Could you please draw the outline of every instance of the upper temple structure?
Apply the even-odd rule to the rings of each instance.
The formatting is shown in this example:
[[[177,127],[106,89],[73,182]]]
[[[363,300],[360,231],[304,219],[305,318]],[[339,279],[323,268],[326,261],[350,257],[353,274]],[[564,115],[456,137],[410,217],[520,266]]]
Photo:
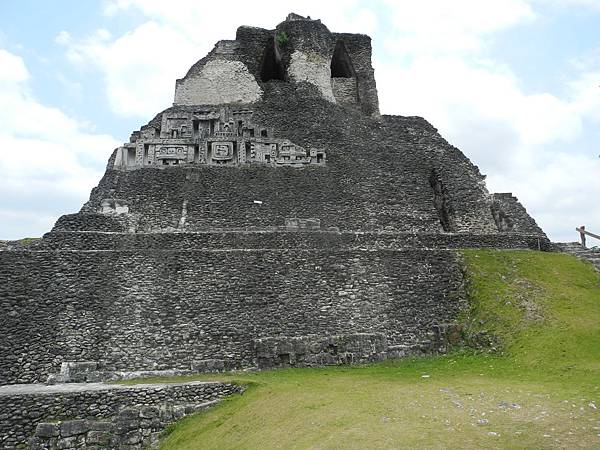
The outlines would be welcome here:
[[[273,30],[241,26],[233,40],[222,40],[175,83],[174,104],[154,117],[111,155],[105,174],[78,213],[61,216],[48,234],[31,246],[0,249],[0,305],[4,313],[0,321],[0,384],[116,379],[134,371],[189,373],[220,370],[369,362],[415,354],[446,351],[458,336],[453,327],[466,302],[461,260],[454,249],[471,247],[549,249],[549,240],[512,193],[490,194],[478,168],[423,118],[380,115],[371,56],[371,39],[365,35],[332,32],[320,21],[291,14]]]

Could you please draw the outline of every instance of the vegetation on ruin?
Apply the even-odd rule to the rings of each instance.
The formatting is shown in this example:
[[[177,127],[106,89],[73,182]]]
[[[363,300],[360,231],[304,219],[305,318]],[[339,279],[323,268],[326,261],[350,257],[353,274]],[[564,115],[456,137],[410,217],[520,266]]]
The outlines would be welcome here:
[[[469,280],[470,308],[462,318],[467,335],[486,333],[494,336],[498,346],[497,351],[459,349],[450,355],[387,362],[368,366],[278,370],[265,372],[206,375],[192,378],[227,380],[248,384],[246,393],[227,399],[210,411],[187,417],[172,428],[161,444],[162,449],[218,448],[490,448],[599,448],[600,441],[600,277],[591,266],[567,255],[526,251],[466,250],[463,255]]]
[[[14,246],[23,247],[29,246],[29,245],[39,241],[42,238],[32,237],[27,237],[29,238],[24,238],[17,240],[0,240],[0,249],[6,248],[10,246]]]
[[[282,46],[286,44],[289,40],[289,38],[286,32],[284,31],[282,32],[278,32],[275,36],[275,42],[278,44],[276,45]]]

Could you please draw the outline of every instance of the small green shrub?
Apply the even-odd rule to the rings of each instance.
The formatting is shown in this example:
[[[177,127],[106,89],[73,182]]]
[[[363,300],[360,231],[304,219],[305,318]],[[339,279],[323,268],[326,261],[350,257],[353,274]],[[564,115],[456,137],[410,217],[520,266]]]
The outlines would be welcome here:
[[[284,31],[282,32],[280,32],[275,35],[275,41],[277,45],[282,46],[286,44],[289,40],[287,33]]]

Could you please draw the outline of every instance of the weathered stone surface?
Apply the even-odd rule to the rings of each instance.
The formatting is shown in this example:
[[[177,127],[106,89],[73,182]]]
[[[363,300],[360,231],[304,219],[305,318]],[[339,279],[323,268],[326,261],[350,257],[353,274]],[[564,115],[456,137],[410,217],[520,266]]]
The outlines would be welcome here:
[[[59,370],[61,362],[79,358],[98,361],[101,371],[164,369],[189,369],[200,360],[221,360],[226,368],[256,367],[258,360],[252,341],[258,338],[280,336],[299,337],[313,335],[350,335],[360,333],[382,333],[390,346],[424,340],[435,324],[452,322],[464,303],[460,263],[455,254],[447,250],[421,249],[299,248],[208,250],[174,250],[167,247],[157,250],[0,252],[0,267],[6,283],[0,284],[0,301],[5,310],[19,309],[20,313],[4,325],[5,346],[0,349],[0,364],[3,380],[44,381],[48,375]],[[26,367],[18,362],[24,354],[32,363]],[[34,336],[29,332],[34,323],[37,331]]]
[[[536,234],[543,236],[543,232],[532,217],[528,213],[515,196],[510,193],[495,193],[492,197],[492,212],[497,225],[500,231],[507,231]]]
[[[291,56],[288,72],[291,79],[297,82],[307,82],[317,87],[323,97],[327,100],[334,102],[336,100],[333,94],[331,82],[331,74],[328,63],[330,59],[313,52],[307,52],[295,51]]]
[[[55,437],[59,435],[59,427],[54,423],[38,423],[35,432],[35,436],[40,437],[46,438]]]
[[[142,418],[155,418],[159,416],[159,409],[156,407],[145,407],[140,410],[139,416]]]
[[[188,78],[178,81],[175,93],[175,103],[182,105],[240,103],[251,103],[260,99],[262,91],[255,78],[248,70],[245,64],[240,61],[232,61],[225,59],[208,61],[199,72]]]
[[[60,432],[63,437],[68,437],[82,434],[86,433],[90,429],[86,420],[72,420],[68,421],[62,422],[60,428]]]
[[[20,389],[0,388],[0,410],[6,417],[0,420],[0,446],[4,449],[21,448],[28,443],[31,449],[118,448],[122,445],[149,445],[168,424],[188,414],[212,405],[216,399],[242,391],[241,387],[229,384],[196,382],[187,384],[126,386],[89,385],[94,389],[86,389],[85,385],[68,385],[67,389],[58,386],[34,387],[27,393],[26,386]],[[42,411],[41,417],[33,418],[29,415],[29,411]]]
[[[80,436],[68,436],[70,437],[65,437],[58,439],[56,444],[56,448],[61,450],[66,449],[79,448],[84,445],[84,439]]]
[[[287,337],[282,336],[257,339],[254,344],[256,349],[258,367],[262,368],[294,366],[315,366],[335,364],[358,364],[381,361],[387,359],[387,342],[384,334],[364,334],[321,336]]]
[[[111,434],[106,431],[90,431],[87,435],[86,440],[86,444],[91,445],[105,446],[109,444],[111,439]]]

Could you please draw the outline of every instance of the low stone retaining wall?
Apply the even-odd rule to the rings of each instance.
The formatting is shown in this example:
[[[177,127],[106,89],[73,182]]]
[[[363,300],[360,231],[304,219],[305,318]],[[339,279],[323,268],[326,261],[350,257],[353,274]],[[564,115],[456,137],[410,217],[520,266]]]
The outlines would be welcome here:
[[[243,387],[231,384],[214,382],[193,382],[181,384],[147,384],[127,386],[96,383],[59,385],[54,386],[34,385],[0,386],[0,449],[30,448],[35,449],[129,449],[141,448],[157,441],[162,430],[169,424],[186,415],[205,408],[217,402],[222,397],[243,391]]]
[[[258,368],[264,368],[294,366],[317,366],[337,364],[367,363],[381,361],[387,359],[387,344],[385,336],[381,333],[371,334],[362,333],[331,336],[269,337],[255,340],[254,344],[256,349]]]

